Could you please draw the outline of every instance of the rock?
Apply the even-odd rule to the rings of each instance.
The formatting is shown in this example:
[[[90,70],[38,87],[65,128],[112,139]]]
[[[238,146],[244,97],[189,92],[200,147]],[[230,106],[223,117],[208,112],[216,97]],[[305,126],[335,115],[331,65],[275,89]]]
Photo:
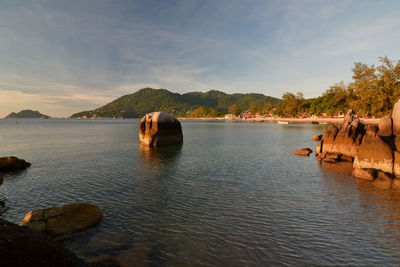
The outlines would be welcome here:
[[[320,143],[317,145],[316,150],[317,153],[332,151],[332,146],[334,142],[336,136],[339,131],[339,130],[336,126],[332,125],[329,125],[327,130],[323,136]]]
[[[63,267],[72,266],[90,266],[71,252],[64,248],[62,246],[59,242],[53,240],[44,234],[30,229],[26,227],[22,227],[5,221],[0,219],[0,266],[58,266]]]
[[[394,151],[394,158],[393,169],[393,173],[396,177],[400,177],[400,152],[396,151]]]
[[[153,147],[183,143],[183,136],[180,122],[175,118],[169,114],[164,112],[154,112],[145,115],[141,120],[139,130],[139,140],[141,144]]]
[[[321,140],[323,135],[315,135],[311,137],[310,140],[317,141]]]
[[[377,172],[382,172],[390,174],[393,176],[393,165],[394,159],[393,152],[390,146],[384,142],[378,134],[378,128],[375,126],[368,126],[366,133],[354,159],[353,169],[373,169],[377,171]],[[376,173],[375,178],[379,175]],[[355,173],[359,173],[357,170]],[[364,177],[360,177],[358,174],[358,177],[362,178]]]
[[[340,129],[335,126],[329,126],[326,133],[323,136],[321,142],[317,145],[316,149],[318,154],[323,153],[340,154],[346,159],[351,161],[355,157],[358,147],[361,143],[363,136],[365,132],[363,123],[359,119],[355,118],[355,113],[353,110],[349,110],[346,115],[344,122]]]
[[[5,172],[21,170],[25,169],[31,166],[31,164],[22,159],[12,156],[8,156],[6,157],[1,157],[0,160],[0,172]]]
[[[364,132],[364,125],[357,119],[351,121],[346,121],[342,126],[335,138],[334,142],[331,147],[331,150],[325,152],[338,153],[350,157],[354,158],[357,151],[358,147],[361,143]]]
[[[304,148],[297,150],[293,152],[293,154],[303,156],[309,156],[309,153],[310,155],[313,151],[309,148]]]
[[[323,159],[323,162],[330,163],[334,163],[341,160],[342,155],[341,154],[331,153],[325,153],[325,155]]]
[[[102,212],[98,207],[85,203],[74,203],[66,205],[31,211],[25,216],[20,224],[31,228],[35,230],[45,232],[50,236],[58,240],[63,240],[71,237],[73,233],[80,232],[100,222],[103,216]]]
[[[378,135],[385,137],[389,137],[392,136],[393,132],[393,127],[392,118],[389,116],[385,116],[380,119],[378,127],[379,127]]]
[[[392,114],[393,126],[393,134],[397,136],[400,136],[400,99],[394,106]]]
[[[97,265],[94,266],[112,267],[124,267],[127,265],[122,264],[119,260],[112,256],[108,255],[101,255],[92,258],[88,260],[89,263],[93,263]]]
[[[358,168],[354,168],[352,174],[356,177],[368,180],[374,180],[376,179],[378,175],[378,171],[376,169],[364,168],[366,169]]]
[[[354,117],[356,114],[356,112],[354,110],[350,109],[349,109],[346,114],[344,118],[344,122],[347,121],[353,121]]]

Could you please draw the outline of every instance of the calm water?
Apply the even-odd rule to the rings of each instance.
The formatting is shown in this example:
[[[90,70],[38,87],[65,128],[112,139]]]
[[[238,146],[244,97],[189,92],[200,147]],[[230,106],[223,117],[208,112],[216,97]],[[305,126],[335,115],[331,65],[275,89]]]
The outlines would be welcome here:
[[[356,265],[400,264],[400,191],[353,178],[349,173],[351,166],[322,166],[312,157],[300,157],[290,154],[293,150],[304,147],[314,148],[315,142],[307,140],[311,136],[325,131],[323,126],[258,124],[223,122],[200,122],[182,121],[185,145],[156,151],[141,149],[137,138],[138,120],[17,120],[0,120],[0,155],[15,155],[31,162],[32,168],[17,175],[6,176],[0,188],[0,201],[8,207],[2,217],[15,223],[19,222],[27,211],[77,201],[83,201],[98,205],[106,215],[100,224],[65,245],[83,258],[104,254],[118,255],[119,259],[157,266],[221,266],[345,264]]]

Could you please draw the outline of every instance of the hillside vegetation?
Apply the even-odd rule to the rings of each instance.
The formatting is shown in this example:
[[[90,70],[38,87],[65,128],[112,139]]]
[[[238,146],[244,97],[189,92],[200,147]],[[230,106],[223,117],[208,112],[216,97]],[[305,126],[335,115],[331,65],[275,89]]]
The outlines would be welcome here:
[[[352,70],[353,74],[352,81],[346,83],[342,82],[332,85],[320,96],[315,98],[305,99],[302,92],[295,93],[287,92],[283,94],[282,99],[278,99],[260,94],[228,94],[214,90],[205,93],[199,92],[194,92],[183,94],[172,93],[164,89],[157,89],[145,88],[133,94],[124,96],[106,105],[95,110],[82,112],[72,115],[73,118],[82,117],[92,118],[97,117],[106,117],[129,118],[140,117],[147,113],[154,111],[164,111],[172,114],[177,117],[215,117],[230,113],[236,115],[245,112],[275,115],[282,117],[304,117],[312,115],[321,116],[336,116],[340,113],[344,113],[350,108],[356,110],[359,115],[369,117],[373,116],[378,117],[391,114],[394,104],[400,99],[400,61],[392,61],[385,57],[380,57],[378,66],[356,62]]]
[[[261,94],[227,94],[223,92],[214,90],[205,93],[199,92],[194,92],[182,94],[173,93],[165,89],[160,89],[144,88],[132,94],[123,96],[101,107],[91,111],[80,112],[72,115],[71,118],[97,118],[101,117],[112,118],[137,118],[154,111],[162,111],[167,112],[177,117],[213,117],[220,116],[233,111],[236,113],[252,109],[271,109],[281,100]]]

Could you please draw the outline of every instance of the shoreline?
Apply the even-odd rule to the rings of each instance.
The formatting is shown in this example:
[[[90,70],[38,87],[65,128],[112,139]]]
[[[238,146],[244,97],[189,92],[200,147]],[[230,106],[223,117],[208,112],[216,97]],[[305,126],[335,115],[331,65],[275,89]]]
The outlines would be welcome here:
[[[275,123],[284,122],[281,124],[342,124],[344,119],[345,118],[287,118],[271,117],[261,118],[263,117],[258,118],[236,119],[228,119],[219,117],[215,118],[209,118],[203,117],[205,118],[177,118],[180,120],[206,120],[227,121],[231,121],[259,123]],[[380,118],[359,118],[365,124],[371,124],[378,125]]]

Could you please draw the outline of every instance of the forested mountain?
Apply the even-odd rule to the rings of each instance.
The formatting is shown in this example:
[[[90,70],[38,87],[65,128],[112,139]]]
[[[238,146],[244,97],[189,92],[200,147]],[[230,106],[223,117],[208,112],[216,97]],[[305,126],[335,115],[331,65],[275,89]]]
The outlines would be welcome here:
[[[132,94],[123,96],[97,109],[73,114],[71,118],[80,118],[84,117],[89,118],[101,117],[116,118],[137,118],[154,111],[162,111],[170,113],[177,117],[212,117],[224,115],[229,111],[237,113],[241,111],[258,108],[268,108],[270,109],[281,100],[261,94],[227,94],[223,92],[214,90],[205,93],[199,92],[194,92],[182,94],[173,93],[165,89],[160,89],[144,88]]]
[[[35,118],[46,119],[51,118],[48,116],[43,114],[38,111],[27,110],[23,110],[17,113],[13,112],[8,115],[5,117],[6,119],[23,118]]]

